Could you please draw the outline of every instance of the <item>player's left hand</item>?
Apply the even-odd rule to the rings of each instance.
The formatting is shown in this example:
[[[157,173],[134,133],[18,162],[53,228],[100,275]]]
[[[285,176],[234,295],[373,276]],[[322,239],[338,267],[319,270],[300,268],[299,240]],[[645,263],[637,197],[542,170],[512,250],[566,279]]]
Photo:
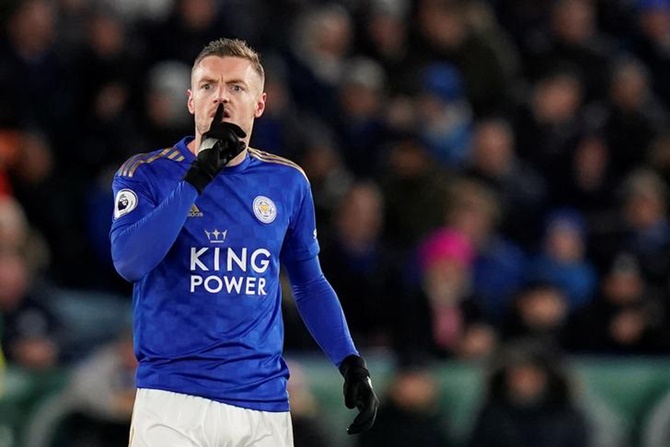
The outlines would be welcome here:
[[[339,369],[344,378],[343,390],[346,407],[350,409],[357,408],[359,413],[347,429],[347,434],[358,434],[371,428],[374,423],[379,405],[379,401],[373,389],[369,373],[365,361],[362,357],[355,355],[350,355],[341,362]]]

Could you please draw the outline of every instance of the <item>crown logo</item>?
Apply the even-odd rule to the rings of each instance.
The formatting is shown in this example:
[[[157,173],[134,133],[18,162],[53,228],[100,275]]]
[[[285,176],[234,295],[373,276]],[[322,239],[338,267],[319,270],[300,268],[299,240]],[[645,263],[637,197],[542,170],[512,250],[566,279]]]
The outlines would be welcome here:
[[[210,243],[215,244],[225,243],[223,242],[225,241],[227,234],[227,230],[226,230],[222,232],[217,229],[212,230],[214,231],[210,231],[204,230],[207,237]]]

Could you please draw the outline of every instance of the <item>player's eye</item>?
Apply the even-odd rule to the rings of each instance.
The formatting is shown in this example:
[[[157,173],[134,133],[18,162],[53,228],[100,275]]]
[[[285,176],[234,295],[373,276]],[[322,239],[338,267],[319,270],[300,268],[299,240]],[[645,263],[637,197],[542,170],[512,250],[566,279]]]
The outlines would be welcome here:
[[[201,89],[206,90],[210,90],[211,88],[211,84],[209,83],[205,83],[201,85]]]
[[[232,90],[236,92],[240,92],[244,91],[243,87],[242,86],[238,84],[235,84],[231,86]]]

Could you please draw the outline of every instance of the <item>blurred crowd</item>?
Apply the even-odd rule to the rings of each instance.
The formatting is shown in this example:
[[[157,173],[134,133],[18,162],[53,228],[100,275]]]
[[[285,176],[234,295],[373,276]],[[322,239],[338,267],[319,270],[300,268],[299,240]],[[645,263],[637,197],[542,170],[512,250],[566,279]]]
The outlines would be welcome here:
[[[261,53],[266,72],[267,109],[255,125],[251,146],[293,159],[305,169],[314,191],[323,270],[337,291],[357,344],[364,351],[379,349],[393,354],[403,366],[450,359],[473,361],[491,358],[514,339],[532,340],[571,354],[610,355],[670,355],[670,51],[670,0],[41,0],[6,0],[0,6],[0,306],[3,352],[9,363],[40,369],[72,364],[82,357],[58,346],[68,332],[47,304],[60,289],[117,294],[130,302],[131,287],[115,273],[110,260],[108,235],[113,207],[110,182],[115,170],[131,155],[169,146],[194,130],[185,105],[192,61],[207,42],[218,37],[241,37]],[[317,349],[296,315],[288,286],[285,291],[286,349],[294,352]]]

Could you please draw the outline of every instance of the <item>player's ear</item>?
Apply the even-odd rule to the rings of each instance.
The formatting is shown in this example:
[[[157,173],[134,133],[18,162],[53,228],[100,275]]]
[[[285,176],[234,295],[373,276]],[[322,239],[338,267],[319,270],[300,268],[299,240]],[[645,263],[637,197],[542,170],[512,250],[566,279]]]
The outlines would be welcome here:
[[[195,111],[193,101],[193,95],[191,90],[189,88],[187,91],[188,98],[187,101],[187,106],[190,113],[191,114],[193,115]]]
[[[254,114],[254,118],[259,118],[263,113],[265,109],[266,101],[266,94],[264,91],[260,96],[256,104],[256,108]]]

